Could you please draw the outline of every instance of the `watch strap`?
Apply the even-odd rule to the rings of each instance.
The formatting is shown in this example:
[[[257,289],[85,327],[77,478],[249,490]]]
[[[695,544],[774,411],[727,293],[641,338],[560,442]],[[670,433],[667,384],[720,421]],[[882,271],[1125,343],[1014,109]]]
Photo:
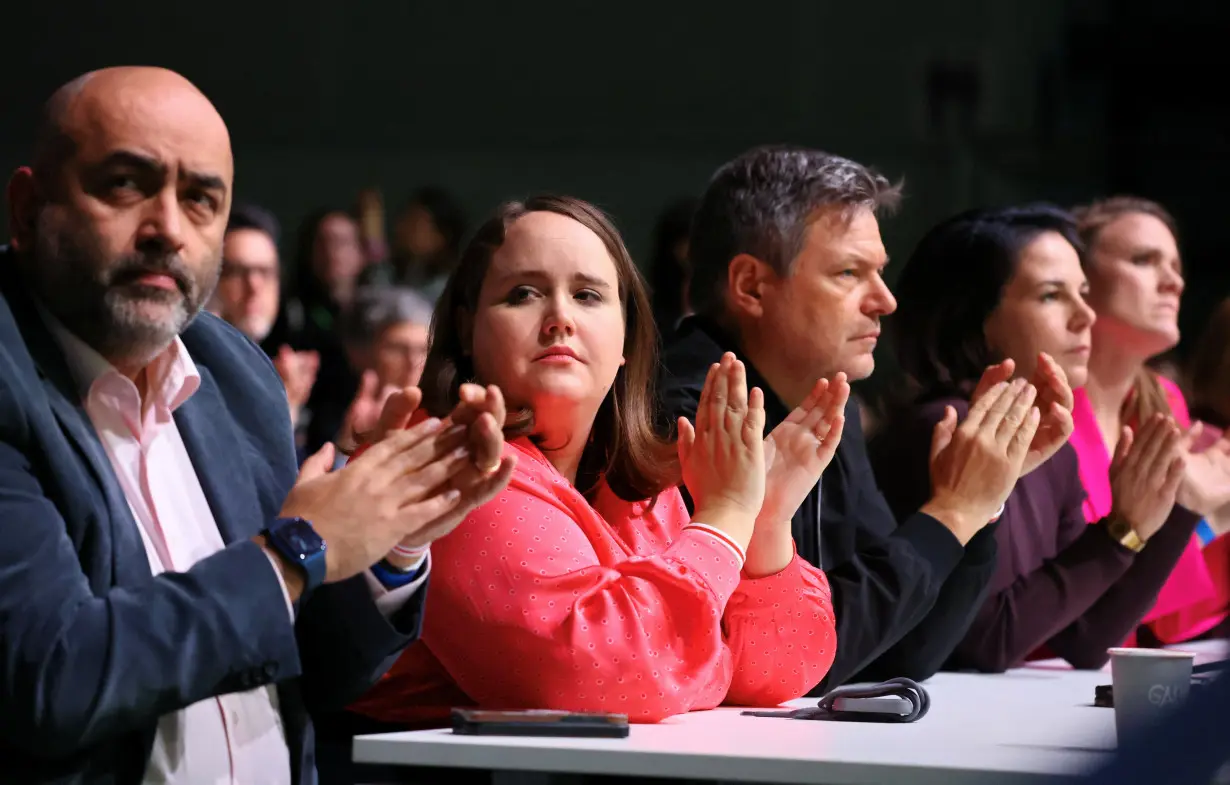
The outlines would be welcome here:
[[[1132,525],[1125,518],[1113,513],[1106,520],[1105,525],[1109,536],[1120,545],[1135,553],[1141,552],[1147,542],[1139,537]]]
[[[302,518],[280,518],[275,520],[263,532],[267,543],[285,562],[301,570],[305,579],[304,594],[306,595],[323,584],[326,576],[325,552],[328,545],[315,531],[310,522]]]

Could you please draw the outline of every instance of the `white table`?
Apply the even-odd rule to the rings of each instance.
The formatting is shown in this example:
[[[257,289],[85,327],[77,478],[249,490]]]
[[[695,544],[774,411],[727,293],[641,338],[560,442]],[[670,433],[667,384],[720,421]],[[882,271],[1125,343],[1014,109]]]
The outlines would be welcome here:
[[[1114,748],[1113,712],[1092,707],[1095,685],[1109,682],[1107,674],[1026,668],[998,676],[941,673],[927,683],[933,704],[926,718],[914,724],[811,722],[741,716],[735,708],[681,715],[654,726],[634,725],[628,739],[554,739],[454,736],[449,729],[356,737],[354,751],[356,762],[493,770],[669,777],[737,782],[911,785],[1039,782],[1053,775],[1084,771],[1103,761]]]
[[[409,766],[461,768],[509,772],[536,772],[676,778],[730,782],[821,783],[828,785],[946,785],[1053,782],[1056,776],[1076,776],[1106,761],[1115,748],[1113,710],[1092,707],[1095,686],[1110,683],[1109,667],[1101,672],[1074,671],[1061,661],[1041,661],[1001,675],[940,673],[925,684],[933,700],[929,715],[914,724],[849,723],[745,717],[733,708],[677,716],[657,725],[634,725],[628,739],[560,739],[454,736],[449,729],[356,737],[354,747],[355,762]],[[1201,652],[1196,662],[1225,657],[1225,642],[1176,646]],[[812,698],[792,705],[814,705]]]

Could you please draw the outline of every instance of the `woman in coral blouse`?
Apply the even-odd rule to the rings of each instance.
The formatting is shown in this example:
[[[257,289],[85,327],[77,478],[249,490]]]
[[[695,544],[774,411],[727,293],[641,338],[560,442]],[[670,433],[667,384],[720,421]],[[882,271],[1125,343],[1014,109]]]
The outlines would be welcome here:
[[[438,417],[451,410],[464,380],[499,386],[509,404],[506,454],[516,458],[515,474],[506,492],[468,517],[453,534],[432,545],[432,573],[422,637],[352,710],[377,720],[416,724],[438,721],[453,707],[619,712],[640,723],[722,704],[771,705],[802,696],[827,673],[837,644],[826,576],[795,555],[787,514],[768,521],[758,516],[766,491],[773,499],[766,509],[794,509],[816,482],[839,441],[848,386],[841,378],[818,386],[791,419],[763,442],[763,395],[747,391],[744,369],[730,354],[711,370],[695,425],[680,421],[679,449],[657,436],[653,421],[656,334],[643,282],[612,223],[592,205],[571,198],[539,197],[503,206],[473,238],[438,305],[424,378],[425,406]],[[696,504],[690,519],[677,486],[681,477]]]
[[[1183,429],[1191,426],[1186,404],[1176,384],[1149,371],[1144,363],[1178,344],[1178,308],[1184,285],[1174,220],[1159,204],[1132,197],[1116,197],[1076,210],[1081,238],[1087,249],[1085,264],[1090,286],[1089,302],[1096,314],[1086,387],[1076,394],[1073,412],[1075,428],[1071,441],[1079,456],[1079,471],[1087,496],[1084,508],[1087,519],[1093,522],[1108,513],[1112,501],[1108,476],[1111,455],[1124,432],[1159,412],[1173,416]],[[1209,564],[1228,543],[1224,537],[1202,552],[1200,538],[1194,535],[1144,621],[1146,636],[1162,643],[1176,643],[1202,635],[1225,619],[1229,576],[1209,570]],[[1185,477],[1178,494],[1178,504],[1206,517],[1230,501],[1230,438],[1224,438],[1198,452],[1187,454]]]

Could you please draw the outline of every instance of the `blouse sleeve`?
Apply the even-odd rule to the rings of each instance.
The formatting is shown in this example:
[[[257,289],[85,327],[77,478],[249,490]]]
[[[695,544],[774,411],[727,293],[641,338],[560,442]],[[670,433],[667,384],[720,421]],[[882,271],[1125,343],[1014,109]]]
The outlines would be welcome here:
[[[783,571],[773,575],[742,581],[727,605],[724,621],[727,644],[732,652],[734,672],[727,697],[729,703],[752,706],[771,706],[802,696],[825,677],[833,661],[836,647],[836,629],[829,585],[824,573],[796,555]]]
[[[720,624],[726,605],[740,584],[737,556],[713,535],[686,527],[666,550],[655,555],[602,560],[574,514],[517,477],[499,498],[475,511],[453,533],[433,544],[434,571],[423,641],[464,692],[484,707],[623,712],[643,723],[720,703],[730,682],[731,661]]]

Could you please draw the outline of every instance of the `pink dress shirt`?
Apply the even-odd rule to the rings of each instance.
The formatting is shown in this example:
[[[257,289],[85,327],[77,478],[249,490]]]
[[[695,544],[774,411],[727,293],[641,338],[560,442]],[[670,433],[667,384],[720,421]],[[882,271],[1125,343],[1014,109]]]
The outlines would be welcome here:
[[[796,556],[779,574],[752,579],[741,572],[742,560],[735,547],[712,529],[692,522],[677,488],[661,492],[654,503],[620,501],[604,483],[589,501],[525,438],[505,445],[519,460],[509,487],[497,498],[471,513],[456,530],[433,544],[435,573],[426,608],[423,636],[353,709],[382,720],[419,724],[440,723],[454,706],[627,713],[633,721],[654,722],[674,714],[729,704],[765,706],[800,697],[822,680],[832,663],[837,639],[829,586],[825,574]]]
[[[1153,608],[1142,620],[1162,642],[1173,643],[1189,640],[1214,627],[1226,617],[1226,584],[1230,577],[1224,575],[1216,581],[1209,562],[1221,558],[1225,543],[1203,554],[1198,536],[1193,537],[1161,590]],[[1110,454],[1102,438],[1091,404],[1082,388],[1075,391],[1074,421],[1075,429],[1070,441],[1078,453],[1080,477],[1087,495],[1084,505],[1086,520],[1092,523],[1109,514],[1113,503],[1109,478]],[[1176,420],[1183,429],[1191,426],[1185,399],[1176,385],[1168,379],[1159,377]]]
[[[201,376],[180,339],[146,367],[148,394],[143,402],[135,384],[43,310],[43,316],[64,352],[72,374],[85,393],[85,406],[137,523],[152,574],[187,570],[200,560],[226,547],[172,414],[198,390]],[[173,785],[291,785],[290,759],[274,684],[207,699],[161,717],[143,782]],[[388,616],[404,604],[426,577],[390,593],[368,572],[367,577],[381,611]],[[293,607],[283,582],[288,614],[293,622]],[[281,582],[281,570],[270,564]]]

